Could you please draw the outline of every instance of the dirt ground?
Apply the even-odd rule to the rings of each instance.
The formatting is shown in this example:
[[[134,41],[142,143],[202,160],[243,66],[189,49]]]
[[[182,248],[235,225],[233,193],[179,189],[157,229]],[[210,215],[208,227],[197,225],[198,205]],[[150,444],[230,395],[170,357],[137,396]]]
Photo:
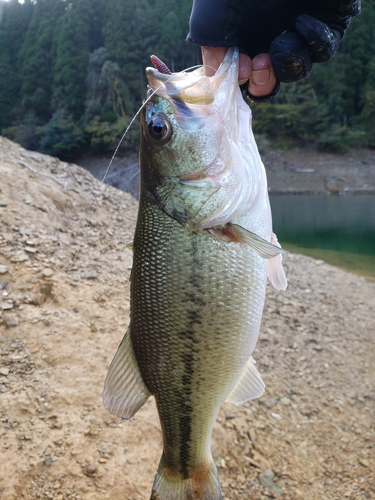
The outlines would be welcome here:
[[[5,139],[0,138],[0,490],[0,500],[32,499],[147,500],[161,453],[161,434],[153,400],[149,401],[130,422],[121,421],[107,412],[102,406],[101,391],[108,366],[125,331],[129,320],[129,278],[132,256],[126,245],[132,240],[138,203],[129,195],[96,181],[86,170],[37,153],[29,152]],[[312,500],[375,499],[375,401],[374,382],[375,284],[308,257],[288,253],[285,263],[289,286],[286,292],[278,292],[269,287],[259,342],[254,355],[267,388],[263,397],[238,408],[228,404],[221,411],[214,431],[213,452],[220,473],[225,500],[265,500],[270,498]]]

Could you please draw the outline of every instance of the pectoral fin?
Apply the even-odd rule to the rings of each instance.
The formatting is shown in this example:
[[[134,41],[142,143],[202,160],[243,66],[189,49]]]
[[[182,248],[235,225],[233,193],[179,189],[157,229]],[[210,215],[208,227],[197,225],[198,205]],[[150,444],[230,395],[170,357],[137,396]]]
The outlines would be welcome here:
[[[256,234],[236,224],[232,224],[232,227],[239,237],[239,241],[241,241],[247,244],[251,247],[263,258],[267,259],[271,259],[276,256],[280,254],[285,252],[281,247],[267,241]]]
[[[105,408],[117,416],[125,419],[129,419],[144,405],[151,395],[142,378],[132,345],[130,333],[130,329],[128,329],[112,361],[107,374],[104,386],[103,395],[103,400]]]
[[[257,252],[262,258],[270,259],[286,251],[279,246],[267,241],[261,237],[237,224],[229,223],[222,227],[216,227],[208,229],[209,232],[218,239],[227,242],[238,242],[247,244]]]
[[[249,400],[260,397],[264,393],[265,385],[258,371],[255,367],[255,360],[251,357],[250,357],[234,388],[227,398],[226,401],[234,404],[238,406]]]

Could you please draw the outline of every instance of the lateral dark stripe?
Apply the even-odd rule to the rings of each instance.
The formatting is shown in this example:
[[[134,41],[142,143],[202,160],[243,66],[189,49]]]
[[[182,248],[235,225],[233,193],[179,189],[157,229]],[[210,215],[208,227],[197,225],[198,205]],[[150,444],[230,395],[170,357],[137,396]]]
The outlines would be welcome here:
[[[191,306],[186,312],[186,329],[179,334],[185,338],[185,348],[181,357],[184,367],[184,373],[182,379],[184,389],[181,395],[181,416],[179,420],[180,440],[180,461],[181,473],[185,479],[189,478],[189,466],[191,462],[192,413],[193,409],[191,400],[192,390],[192,381],[194,370],[194,346],[199,342],[199,327],[202,323],[202,317],[200,311],[202,306],[201,291],[201,279],[199,273],[200,267],[199,263],[197,243],[193,237],[191,250],[192,260],[190,270],[190,282],[196,291],[195,295],[187,293],[186,300]],[[198,324],[198,330],[194,329]]]

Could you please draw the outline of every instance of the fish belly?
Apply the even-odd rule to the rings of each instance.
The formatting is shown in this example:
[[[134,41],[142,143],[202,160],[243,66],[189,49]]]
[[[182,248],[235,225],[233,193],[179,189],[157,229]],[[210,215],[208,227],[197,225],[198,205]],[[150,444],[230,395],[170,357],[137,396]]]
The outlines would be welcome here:
[[[206,231],[192,231],[166,214],[149,200],[142,197],[134,245],[134,258],[132,274],[130,335],[136,358],[145,384],[156,400],[163,435],[164,447],[163,459],[166,467],[182,478],[186,478],[210,458],[210,442],[213,425],[220,407],[235,385],[257,342],[264,301],[267,262],[246,245],[237,243],[225,243],[217,240]]]

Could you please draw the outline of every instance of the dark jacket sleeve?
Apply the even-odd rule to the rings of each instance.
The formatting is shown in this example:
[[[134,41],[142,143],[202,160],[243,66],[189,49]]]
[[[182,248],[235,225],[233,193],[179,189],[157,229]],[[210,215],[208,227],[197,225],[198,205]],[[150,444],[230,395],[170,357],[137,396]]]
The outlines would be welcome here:
[[[243,5],[247,1],[235,0],[194,0],[189,25],[189,32],[187,36],[187,41],[204,46],[223,47],[238,45],[238,31],[241,19],[245,11]]]
[[[200,45],[225,47],[236,45],[243,51],[247,53],[252,57],[262,52],[268,52],[271,41],[288,28],[292,29],[298,12],[298,5],[300,1],[290,0],[194,0],[187,39],[192,42]]]
[[[224,47],[236,45],[251,57],[265,52],[270,54],[277,79],[285,82],[296,81],[308,75],[314,62],[325,62],[332,57],[353,17],[360,12],[361,0],[194,0],[190,21],[190,29],[187,40],[205,46]]]

